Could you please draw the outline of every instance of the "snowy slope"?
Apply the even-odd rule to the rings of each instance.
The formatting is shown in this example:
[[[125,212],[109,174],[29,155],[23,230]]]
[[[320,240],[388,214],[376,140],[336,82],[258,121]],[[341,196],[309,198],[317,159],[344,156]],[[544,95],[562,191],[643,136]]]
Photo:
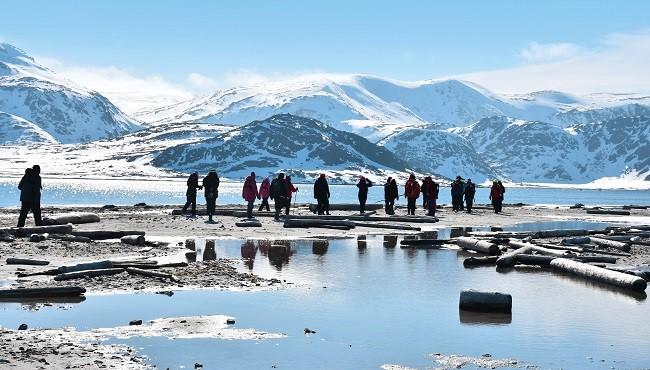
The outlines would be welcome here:
[[[1,144],[6,145],[32,144],[41,143],[48,143],[52,144],[58,142],[53,137],[35,124],[17,116],[4,112],[0,112],[0,137],[3,140]]]
[[[215,166],[222,175],[231,178],[243,178],[253,171],[262,177],[282,170],[300,179],[316,177],[320,171],[327,171],[334,179],[344,181],[345,176],[355,176],[360,173],[382,175],[388,171],[405,171],[405,164],[394,156],[390,151],[374,144],[357,135],[335,129],[321,122],[312,119],[285,114],[274,116],[262,121],[255,121],[212,138],[188,145],[181,145],[164,150],[152,161],[154,165],[180,172],[200,171],[204,173]]]
[[[59,142],[64,143],[80,142],[118,136],[140,129],[139,123],[123,113],[103,96],[96,92],[89,91],[57,76],[54,72],[38,64],[29,56],[22,51],[6,43],[0,43],[0,111],[19,117],[34,124]],[[0,144],[10,140],[0,135]]]
[[[399,81],[364,75],[311,75],[288,80],[268,82],[238,87],[216,92],[212,95],[141,113],[136,116],[149,123],[176,122],[204,122],[242,125],[254,120],[260,120],[275,114],[286,113],[318,119],[338,129],[356,133],[376,143],[388,136],[406,129],[428,124],[438,128],[462,127],[491,116],[507,116],[523,120],[547,122],[566,127],[576,124],[615,118],[622,115],[645,115],[650,113],[650,97],[631,94],[601,94],[582,97],[555,91],[544,91],[518,95],[500,96],[471,82],[455,80]]]
[[[438,130],[432,127],[425,127],[405,130],[387,138],[379,143],[408,163],[409,167],[423,173],[433,174],[450,179],[454,178],[458,175],[481,182],[487,179],[499,177],[499,173],[492,169],[476,151],[470,142],[458,134],[445,130]]]
[[[518,120],[506,117],[495,117],[487,118],[467,127],[450,130],[464,137],[494,170],[515,181],[573,183],[581,183],[590,182],[600,178],[634,174],[638,178],[650,180],[650,144],[648,140],[650,136],[650,117],[621,117],[611,120],[576,125],[566,128],[543,122]]]

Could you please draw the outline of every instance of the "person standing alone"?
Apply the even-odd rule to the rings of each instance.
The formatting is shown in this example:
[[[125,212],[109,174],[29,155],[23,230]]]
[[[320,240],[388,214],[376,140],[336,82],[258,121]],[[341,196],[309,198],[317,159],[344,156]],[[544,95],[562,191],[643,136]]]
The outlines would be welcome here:
[[[275,213],[274,218],[276,221],[279,220],[279,216],[287,201],[287,194],[288,188],[285,180],[284,173],[279,173],[277,177],[271,182],[270,189],[270,199],[274,200],[275,206]]]
[[[328,184],[326,178],[325,174],[320,174],[319,178],[315,181],[314,186],[314,197],[317,201],[317,214],[322,215],[324,214],[329,215],[329,203],[330,193]]]
[[[30,210],[33,214],[36,227],[37,226],[42,226],[40,201],[42,185],[40,174],[40,166],[36,165],[31,168],[26,169],[25,173],[18,186],[21,192],[20,196],[21,208],[17,226],[20,227],[24,227],[27,216]]]
[[[367,199],[368,191],[369,187],[373,187],[373,183],[370,180],[365,178],[364,176],[360,176],[359,181],[356,186],[358,187],[358,197],[360,208],[360,213],[363,214],[365,213],[365,207]]]

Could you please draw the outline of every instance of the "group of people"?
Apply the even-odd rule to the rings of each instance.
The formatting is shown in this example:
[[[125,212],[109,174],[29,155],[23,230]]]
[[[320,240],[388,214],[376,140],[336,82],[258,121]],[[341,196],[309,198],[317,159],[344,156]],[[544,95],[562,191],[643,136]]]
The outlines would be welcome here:
[[[270,211],[269,198],[275,202],[275,218],[278,219],[281,212],[284,208],[286,216],[290,213],[291,201],[294,193],[298,192],[298,188],[293,185],[290,175],[285,177],[284,173],[281,173],[271,181],[268,177],[263,180],[258,188],[256,180],[256,172],[252,172],[245,180],[242,189],[242,197],[247,203],[247,217],[252,219],[255,200],[263,200],[257,211],[265,210]],[[199,185],[199,178],[198,173],[192,173],[187,180],[186,202],[183,208],[184,213],[191,207],[191,212],[192,216],[196,216],[196,202],[197,190],[204,189],[207,208],[208,222],[213,222],[213,219],[220,180],[215,169],[211,169],[207,176],[203,178],[202,185]],[[329,190],[327,190],[327,196],[329,199]]]
[[[269,198],[275,202],[275,220],[279,219],[280,214],[284,210],[286,215],[290,214],[290,209],[293,196],[299,189],[292,184],[291,177],[280,172],[272,181],[269,177],[264,178],[258,188],[255,173],[251,172],[250,176],[246,177],[242,190],[242,197],[247,203],[247,217],[252,218],[255,200],[262,200],[257,211],[270,211]],[[440,185],[429,176],[424,177],[420,184],[413,173],[404,186],[404,196],[407,201],[407,213],[414,216],[417,202],[422,194],[422,207],[427,211],[426,216],[435,216]],[[197,190],[204,189],[207,206],[208,222],[213,221],[216,200],[218,196],[219,178],[215,169],[212,169],[199,186],[199,178],[197,173],[191,174],[187,181],[187,201],[182,211],[186,211],[191,205],[192,215],[196,215],[196,198]],[[452,207],[455,212],[464,211],[471,213],[476,192],[476,186],[471,179],[464,180],[460,175],[451,184]],[[329,215],[329,207],[330,189],[325,174],[320,174],[313,187],[313,197],[317,200],[316,212],[320,215]],[[395,201],[399,199],[399,191],[396,179],[389,177],[384,185],[385,212],[389,215],[395,215]],[[361,175],[356,185],[358,189],[359,210],[361,214],[365,213],[369,188],[374,185],[372,181]],[[501,213],[505,190],[501,181],[494,181],[491,189],[489,198],[492,202],[495,213]]]
[[[279,219],[280,214],[283,210],[289,216],[293,195],[299,191],[293,184],[290,177],[281,172],[272,180],[268,177],[264,178],[258,188],[255,172],[251,172],[250,176],[246,177],[242,190],[242,197],[247,203],[247,217],[252,219],[255,200],[262,200],[257,211],[270,211],[269,198],[275,202],[275,220]],[[23,227],[28,213],[32,211],[36,226],[42,225],[40,203],[42,186],[40,174],[40,166],[36,165],[26,170],[19,183],[21,208],[17,227]],[[196,215],[197,191],[203,189],[207,207],[208,222],[213,222],[220,180],[214,167],[200,182],[198,173],[192,173],[187,180],[186,202],[183,208],[184,213],[191,207],[192,216]],[[430,176],[426,176],[420,184],[412,173],[404,186],[404,196],[407,200],[407,211],[409,215],[415,215],[417,199],[422,195],[422,205],[428,216],[435,216],[440,187]],[[457,212],[466,209],[468,213],[472,212],[476,186],[470,179],[465,180],[458,175],[451,185],[451,191],[453,210]],[[316,212],[320,215],[329,215],[330,207],[329,199],[331,195],[325,173],[320,175],[313,185],[313,197],[317,200]],[[384,185],[385,212],[389,215],[395,215],[394,203],[399,199],[399,191],[396,179],[389,177]],[[502,211],[505,189],[501,181],[493,181],[489,196],[496,214]],[[365,212],[369,188],[375,184],[370,180],[361,175],[357,184],[360,214]]]

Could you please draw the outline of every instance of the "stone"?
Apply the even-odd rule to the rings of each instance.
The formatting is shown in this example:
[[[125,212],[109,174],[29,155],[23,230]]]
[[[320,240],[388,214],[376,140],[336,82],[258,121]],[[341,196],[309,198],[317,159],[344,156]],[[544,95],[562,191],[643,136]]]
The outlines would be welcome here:
[[[26,330],[28,329],[28,325],[24,323],[22,323],[18,328],[18,330]]]
[[[142,320],[140,319],[138,320],[131,320],[129,323],[130,326],[138,325],[142,325]]]

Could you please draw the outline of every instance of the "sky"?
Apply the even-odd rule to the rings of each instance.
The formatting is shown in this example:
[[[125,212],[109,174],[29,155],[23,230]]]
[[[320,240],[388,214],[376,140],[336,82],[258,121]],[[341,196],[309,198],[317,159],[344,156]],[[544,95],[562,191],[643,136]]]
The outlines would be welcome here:
[[[314,73],[362,73],[403,80],[466,78],[498,93],[520,93],[548,89],[584,94],[594,92],[650,92],[650,73],[646,66],[650,58],[650,1],[547,0],[539,1],[337,1],[179,1],[157,0],[121,1],[26,0],[2,2],[0,40],[21,48],[45,65],[78,83],[130,104],[127,110],[134,111],[147,106],[177,101],[231,86]]]

